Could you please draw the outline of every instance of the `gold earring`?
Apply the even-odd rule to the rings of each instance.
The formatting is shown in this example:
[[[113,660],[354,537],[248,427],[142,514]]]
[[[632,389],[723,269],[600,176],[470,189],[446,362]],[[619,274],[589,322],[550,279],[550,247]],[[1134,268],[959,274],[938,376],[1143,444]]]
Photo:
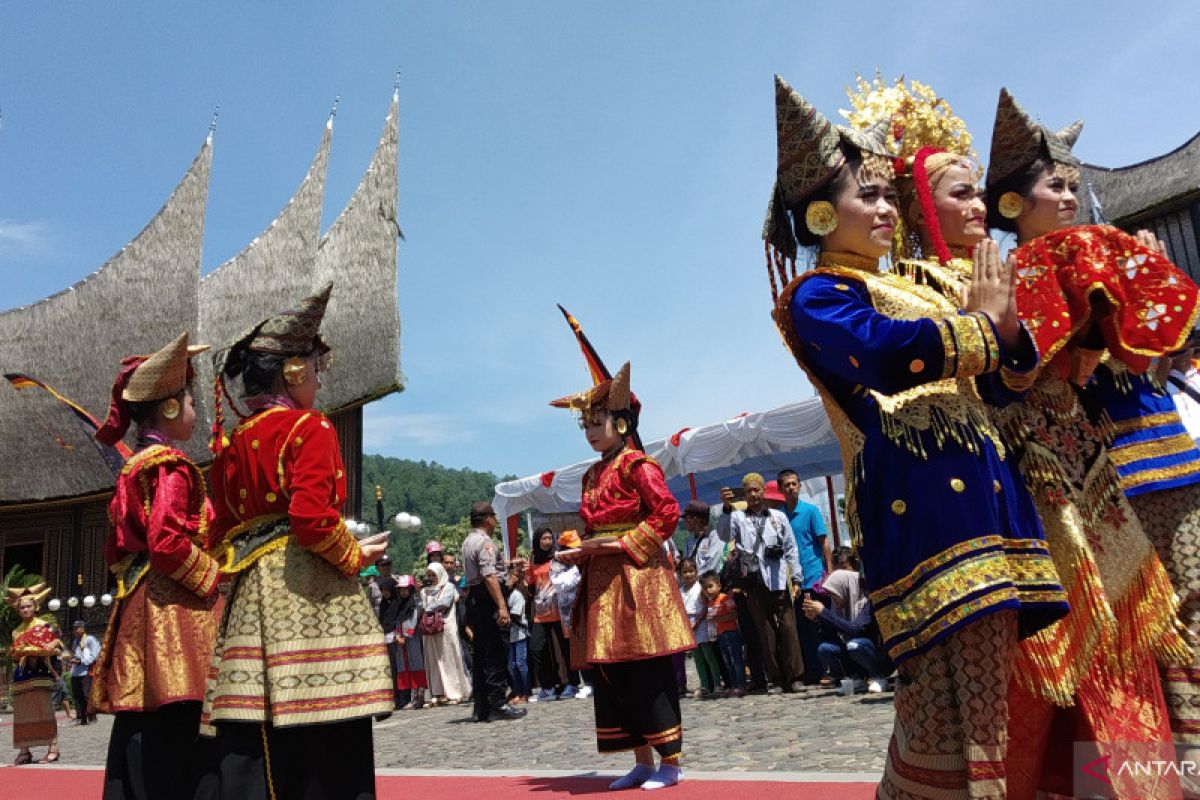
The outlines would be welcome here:
[[[825,236],[836,230],[839,221],[837,213],[832,203],[826,200],[810,202],[805,210],[805,223],[808,230],[816,236]]]
[[[181,404],[176,398],[170,398],[162,402],[160,407],[163,418],[170,420],[178,418],[181,412]]]
[[[1008,191],[1001,195],[998,202],[998,210],[1002,217],[1009,219],[1015,219],[1024,211],[1024,201],[1019,193],[1012,191]]]
[[[617,419],[615,423],[615,428],[618,434],[623,436],[627,434],[628,430],[628,423],[626,419],[622,417]]]
[[[307,365],[303,358],[293,357],[285,361],[283,367],[283,374],[285,382],[291,386],[297,386],[303,384],[307,379]]]

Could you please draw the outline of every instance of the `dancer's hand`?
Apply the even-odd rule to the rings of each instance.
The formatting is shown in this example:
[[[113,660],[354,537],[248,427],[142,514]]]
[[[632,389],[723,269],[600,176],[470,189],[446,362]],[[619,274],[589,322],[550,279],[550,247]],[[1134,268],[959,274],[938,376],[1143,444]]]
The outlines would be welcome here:
[[[998,246],[994,240],[986,239],[975,246],[973,257],[973,275],[964,309],[968,311],[980,311],[986,314],[995,326],[1000,339],[1006,347],[1015,347],[1019,344],[1020,321],[1016,311],[1015,267],[1012,255],[1006,260],[1001,260]]]
[[[360,545],[361,557],[361,564],[362,568],[372,565],[385,554],[387,547],[387,541],[381,543]]]

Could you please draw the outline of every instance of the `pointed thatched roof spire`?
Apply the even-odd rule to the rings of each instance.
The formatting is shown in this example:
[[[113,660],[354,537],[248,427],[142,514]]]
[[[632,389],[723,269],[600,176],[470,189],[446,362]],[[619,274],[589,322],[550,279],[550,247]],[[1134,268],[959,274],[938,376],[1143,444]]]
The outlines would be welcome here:
[[[397,300],[398,105],[398,93],[394,93],[380,141],[364,176],[351,199],[319,243],[315,285],[334,280],[336,286],[322,330],[322,338],[331,346],[337,367],[322,377],[322,389],[317,399],[322,408],[335,409],[400,390],[400,323]]]

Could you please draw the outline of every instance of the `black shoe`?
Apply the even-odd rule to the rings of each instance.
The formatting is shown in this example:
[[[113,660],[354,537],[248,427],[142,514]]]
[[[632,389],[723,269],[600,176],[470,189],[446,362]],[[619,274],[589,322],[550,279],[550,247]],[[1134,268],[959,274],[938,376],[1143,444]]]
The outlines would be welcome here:
[[[480,714],[476,712],[472,712],[470,719],[473,722],[481,722],[483,723],[490,722],[491,719],[489,715],[485,714]]]
[[[490,716],[491,719],[500,720],[515,720],[523,718],[527,715],[527,710],[515,708],[507,704],[505,704],[492,710]]]

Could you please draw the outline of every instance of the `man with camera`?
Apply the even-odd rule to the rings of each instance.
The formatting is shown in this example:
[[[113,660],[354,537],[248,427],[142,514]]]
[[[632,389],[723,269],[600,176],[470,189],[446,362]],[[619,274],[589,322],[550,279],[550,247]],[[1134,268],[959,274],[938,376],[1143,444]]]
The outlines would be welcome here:
[[[462,544],[463,567],[468,587],[466,617],[466,623],[473,633],[472,673],[474,709],[472,719],[478,722],[519,719],[527,713],[506,703],[508,654],[507,637],[511,620],[499,579],[497,546],[491,537],[498,525],[494,510],[489,503],[480,501],[473,504],[470,513],[471,532]]]
[[[747,507],[745,511],[733,509],[734,493],[728,486],[721,489],[722,511],[717,523],[717,532],[722,541],[735,543],[728,559],[733,562],[725,572],[746,595],[753,623],[762,646],[765,670],[772,685],[767,688],[771,693],[800,691],[804,668],[799,644],[790,587],[798,588],[802,575],[797,548],[788,519],[781,511],[767,508],[764,501],[765,484],[761,474],[749,473],[742,480]]]

